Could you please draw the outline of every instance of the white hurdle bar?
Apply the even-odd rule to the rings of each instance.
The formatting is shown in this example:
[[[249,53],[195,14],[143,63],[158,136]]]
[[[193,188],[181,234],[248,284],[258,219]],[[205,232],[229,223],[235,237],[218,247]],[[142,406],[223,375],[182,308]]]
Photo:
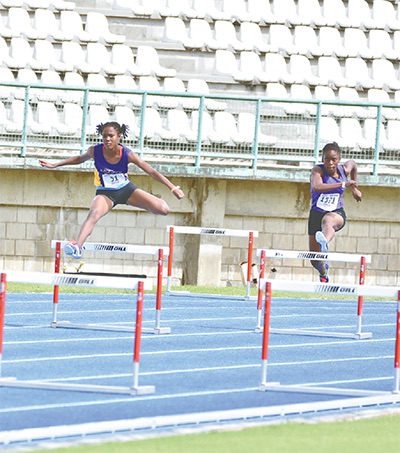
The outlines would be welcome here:
[[[252,259],[254,242],[254,238],[258,237],[258,231],[250,230],[243,230],[209,227],[172,226],[168,224],[167,229],[169,233],[169,252],[168,262],[167,285],[167,292],[170,292],[171,285],[172,269],[174,245],[174,237],[176,233],[185,234],[232,237],[244,237],[248,238],[247,271],[246,297],[248,298],[250,295],[252,268]]]
[[[260,281],[265,278],[266,264],[266,258],[274,258],[301,259],[310,261],[315,260],[331,261],[351,263],[360,263],[359,285],[365,284],[366,263],[371,263],[371,256],[367,255],[336,253],[327,253],[307,251],[274,250],[270,249],[257,249],[257,254],[260,258]],[[356,333],[324,332],[301,329],[272,329],[271,333],[279,333],[331,337],[359,339],[365,339],[373,337],[371,332],[362,332],[362,313],[364,296],[358,295],[357,320]],[[262,305],[263,289],[259,284],[258,288],[257,307],[257,324],[254,332],[261,332]],[[288,286],[293,283],[286,280],[286,287],[282,290],[289,291]]]
[[[145,395],[155,393],[155,386],[139,386],[139,372],[140,348],[142,329],[142,321],[144,294],[144,289],[151,289],[151,283],[142,279],[110,277],[71,277],[63,276],[56,274],[33,272],[5,272],[1,271],[0,278],[0,369],[0,387],[13,387],[37,389],[60,390],[81,392],[102,393],[136,395]],[[95,287],[121,289],[137,290],[136,326],[135,331],[133,361],[133,372],[132,385],[128,387],[107,386],[80,384],[69,384],[35,380],[19,380],[15,378],[3,378],[1,374],[1,364],[3,345],[6,296],[6,285],[7,281],[11,282],[74,286],[85,287]]]
[[[161,309],[164,256],[169,256],[169,247],[123,244],[93,243],[84,243],[83,250],[95,252],[103,252],[131,254],[158,255],[157,282],[156,305],[156,316],[154,328],[142,328],[142,332],[158,334],[167,334],[171,333],[171,327],[161,327]],[[111,325],[79,324],[66,321],[57,321],[57,314],[59,297],[59,286],[55,284],[53,292],[53,318],[51,326],[55,328],[69,328],[113,331],[132,332],[136,331],[134,327]],[[55,259],[54,272],[60,273],[61,249],[68,241],[63,241],[53,240],[50,245],[55,251]],[[79,276],[84,276],[85,274],[76,273]],[[65,274],[69,276],[74,276],[74,274]]]
[[[276,382],[267,382],[268,350],[269,346],[270,322],[270,318],[272,294],[272,290],[282,290],[295,292],[341,294],[353,294],[362,296],[366,296],[388,298],[397,300],[396,336],[395,341],[394,365],[395,369],[394,383],[392,393],[400,394],[400,287],[371,286],[327,283],[307,283],[296,281],[291,282],[290,288],[287,281],[263,279],[260,284],[265,290],[265,302],[262,347],[262,355],[261,376],[259,388],[260,391],[270,391],[326,394],[333,395],[360,396],[387,396],[391,392],[371,391],[339,388],[319,387],[304,385],[281,385]]]

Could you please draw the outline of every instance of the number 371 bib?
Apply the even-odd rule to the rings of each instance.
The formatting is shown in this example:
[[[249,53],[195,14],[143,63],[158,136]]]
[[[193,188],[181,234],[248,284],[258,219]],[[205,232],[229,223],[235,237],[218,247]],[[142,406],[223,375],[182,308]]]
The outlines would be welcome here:
[[[321,209],[325,211],[333,211],[338,208],[337,207],[339,202],[340,195],[338,194],[321,194],[318,199],[316,206]]]

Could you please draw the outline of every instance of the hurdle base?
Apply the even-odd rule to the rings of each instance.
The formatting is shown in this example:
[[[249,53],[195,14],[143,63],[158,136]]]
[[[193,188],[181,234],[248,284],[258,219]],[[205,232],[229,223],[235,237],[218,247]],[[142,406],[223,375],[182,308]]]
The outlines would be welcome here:
[[[339,338],[358,339],[367,339],[372,338],[372,333],[370,332],[351,333],[339,332],[318,331],[303,329],[270,329],[270,333],[279,334],[301,335],[305,336],[328,337]],[[259,333],[262,332],[262,328],[257,326],[255,332]]]
[[[356,389],[342,389],[338,388],[326,387],[310,387],[299,385],[282,385],[278,383],[272,382],[267,382],[259,384],[258,390],[261,391],[289,392],[296,393],[319,394],[341,396],[351,396],[355,397],[376,396],[389,395],[391,392],[377,391],[372,391]]]
[[[15,378],[0,378],[0,387],[6,387],[23,388],[43,390],[76,391],[74,392],[95,393],[118,394],[132,395],[133,396],[138,395],[155,394],[155,386],[122,387],[82,384],[71,384],[46,382],[37,380],[19,380]]]
[[[53,328],[79,329],[86,330],[112,331],[126,332],[130,332],[134,333],[136,328],[132,327],[111,325],[84,324],[74,323],[67,321],[54,321],[49,325]],[[167,334],[171,333],[171,328],[167,327],[158,327],[154,328],[142,328],[142,333],[152,333],[157,335],[162,334]]]

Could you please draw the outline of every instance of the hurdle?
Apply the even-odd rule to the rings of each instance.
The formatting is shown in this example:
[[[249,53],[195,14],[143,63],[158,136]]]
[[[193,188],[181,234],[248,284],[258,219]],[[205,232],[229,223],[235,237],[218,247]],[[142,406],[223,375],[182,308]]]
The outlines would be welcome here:
[[[175,234],[185,234],[206,235],[213,236],[236,237],[244,237],[248,238],[247,257],[247,269],[246,292],[246,298],[250,297],[250,291],[252,279],[252,259],[254,242],[254,238],[258,237],[258,231],[250,230],[241,230],[210,227],[173,226],[168,224],[167,229],[169,233],[169,254],[168,261],[167,284],[167,292],[170,292],[171,285],[174,243]]]
[[[360,396],[373,396],[382,397],[386,402],[388,394],[400,394],[400,287],[373,286],[325,283],[308,283],[293,281],[291,286],[288,288],[287,281],[279,280],[267,280],[263,279],[260,284],[265,290],[265,308],[263,332],[262,344],[261,369],[261,377],[258,391],[269,391],[325,394],[334,395]],[[397,299],[396,337],[395,341],[394,364],[395,371],[393,388],[392,392],[384,391],[372,391],[356,389],[335,388],[300,385],[282,385],[278,382],[270,383],[267,380],[268,350],[269,346],[270,322],[269,314],[271,310],[272,288],[275,290],[282,290],[286,291],[331,294],[352,294],[360,296],[367,296]]]
[[[310,260],[317,260],[343,262],[360,264],[359,283],[362,286],[365,282],[366,264],[371,262],[371,256],[367,255],[348,254],[340,253],[328,253],[304,251],[274,250],[268,249],[257,249],[257,256],[260,256],[260,282],[264,279],[266,267],[266,258],[281,258]],[[329,332],[301,329],[271,329],[271,333],[280,333],[297,335],[316,336],[344,338],[357,339],[367,339],[372,337],[372,333],[368,332],[362,332],[362,313],[364,296],[358,295],[357,318],[357,324],[355,333],[335,332]],[[259,284],[257,299],[257,324],[255,328],[255,332],[261,332],[262,302],[263,294],[263,290]],[[288,286],[293,283],[286,280],[286,288],[284,289],[289,291]]]
[[[156,310],[155,327],[151,328],[142,327],[142,332],[157,334],[167,334],[171,333],[171,327],[161,327],[162,284],[163,276],[164,256],[169,256],[169,249],[166,247],[148,246],[144,245],[93,243],[84,243],[83,250],[95,252],[102,252],[130,254],[158,255],[157,274]],[[59,297],[59,286],[55,285],[53,291],[53,318],[50,326],[57,328],[67,328],[111,331],[134,332],[136,328],[132,327],[113,325],[79,324],[66,321],[58,321],[57,316]],[[61,248],[67,241],[52,240],[51,246],[55,251],[54,273],[60,273],[61,252]],[[93,275],[99,275],[95,274],[76,273],[67,275],[72,276],[82,276],[86,275],[89,279]]]
[[[152,288],[151,282],[132,278],[81,276],[77,277],[66,277],[56,273],[22,272],[5,272],[1,271],[0,318],[0,387],[14,387],[36,389],[59,390],[95,393],[123,394],[130,395],[145,395],[155,393],[155,386],[139,386],[139,368],[143,309],[144,291]],[[5,311],[6,299],[6,285],[7,281],[21,283],[36,283],[54,285],[63,285],[79,287],[92,287],[137,290],[136,325],[134,343],[132,385],[129,387],[107,386],[83,384],[69,384],[35,380],[19,380],[15,378],[4,378],[1,374],[1,363],[3,347]]]

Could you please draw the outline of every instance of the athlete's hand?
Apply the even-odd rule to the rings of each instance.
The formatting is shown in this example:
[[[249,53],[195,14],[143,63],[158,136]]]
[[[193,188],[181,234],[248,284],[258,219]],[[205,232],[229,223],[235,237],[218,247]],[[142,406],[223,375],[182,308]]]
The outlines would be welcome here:
[[[181,186],[175,186],[172,190],[173,195],[179,200],[180,200],[185,197],[185,195],[183,191],[180,187]]]
[[[44,160],[39,160],[39,164],[43,167],[50,168],[55,168],[55,165],[51,163]]]
[[[362,200],[362,195],[361,191],[357,188],[356,187],[352,187],[352,191],[353,197],[357,202],[361,202]]]

